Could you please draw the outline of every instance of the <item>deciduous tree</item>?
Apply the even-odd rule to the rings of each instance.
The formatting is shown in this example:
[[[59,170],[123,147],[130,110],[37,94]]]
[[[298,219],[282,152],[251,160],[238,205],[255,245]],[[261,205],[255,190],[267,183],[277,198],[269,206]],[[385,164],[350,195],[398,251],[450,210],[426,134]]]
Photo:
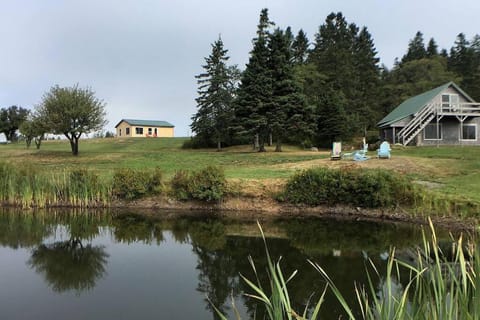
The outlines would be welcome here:
[[[21,124],[19,130],[21,134],[25,137],[26,144],[28,149],[30,146],[33,140],[37,149],[40,149],[41,143],[47,130],[45,123],[38,115],[30,115],[28,119]]]
[[[70,87],[60,87],[57,85],[50,89],[50,91],[44,94],[42,101],[37,110],[38,113],[49,132],[56,134],[64,134],[70,142],[72,154],[76,156],[79,151],[78,147],[80,137],[84,134],[100,130],[103,128],[106,123],[105,103],[94,95],[96,93],[89,88],[81,88],[77,85]]]
[[[30,110],[24,108],[15,106],[12,106],[8,108],[2,108],[0,111],[0,132],[4,134],[7,140],[12,142],[17,140],[17,131],[22,123],[26,120]]]

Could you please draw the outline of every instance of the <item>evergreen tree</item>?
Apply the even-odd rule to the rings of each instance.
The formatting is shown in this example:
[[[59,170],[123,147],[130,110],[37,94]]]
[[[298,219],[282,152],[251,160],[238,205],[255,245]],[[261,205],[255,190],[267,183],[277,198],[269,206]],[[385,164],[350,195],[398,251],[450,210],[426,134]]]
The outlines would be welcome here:
[[[448,53],[446,49],[444,48],[442,48],[439,55],[444,58],[448,58]]]
[[[318,129],[317,127],[318,140],[321,145],[326,146],[331,145],[331,142],[351,139],[355,132],[351,130],[349,125],[354,117],[346,111],[348,105],[347,100],[341,91],[330,89],[327,88],[322,96],[317,110],[318,118]]]
[[[423,35],[420,31],[418,31],[415,36],[409,43],[407,52],[403,57],[401,63],[404,63],[415,60],[422,59],[427,57],[427,51],[426,51],[424,42]]]
[[[467,74],[471,71],[472,65],[474,58],[473,51],[469,48],[470,43],[466,40],[465,34],[461,33],[456,38],[455,45],[451,48],[448,62],[448,66],[450,70],[456,72],[457,74],[465,76]]]
[[[312,135],[315,123],[308,115],[304,97],[301,93],[300,88],[295,80],[292,60],[289,46],[290,38],[288,32],[283,33],[280,29],[276,29],[270,37],[269,45],[270,55],[269,64],[272,81],[272,99],[267,112],[269,127],[276,141],[276,152],[282,151],[281,144],[289,137],[293,140],[297,139],[297,141],[303,137]]]
[[[476,100],[476,101],[480,101],[480,35],[476,34],[471,42],[471,46],[470,47],[473,52],[473,67],[472,76],[469,85],[468,91],[472,98]]]
[[[268,17],[268,9],[262,9],[260,16],[260,20],[257,29],[257,36],[253,42],[253,48],[250,54],[250,58],[242,75],[241,82],[238,93],[235,114],[236,120],[242,132],[254,139],[257,137],[259,142],[258,149],[261,153],[265,151],[265,142],[270,132],[267,114],[268,107],[271,101],[272,93],[272,82],[269,67],[269,56],[268,41],[269,29],[273,24]]]
[[[313,49],[309,56],[309,61],[317,65],[319,71],[327,76],[329,82],[335,90],[345,90],[354,87],[350,84],[353,80],[353,42],[354,36],[352,33],[352,28],[348,24],[341,12],[338,13],[332,13],[328,15],[324,24],[320,26],[319,31],[315,36],[315,41]]]
[[[438,46],[435,41],[434,38],[431,38],[429,41],[427,48],[426,55],[426,57],[433,57],[439,55],[438,50]]]
[[[350,98],[351,104],[350,111],[355,114],[359,122],[360,129],[365,129],[375,126],[375,120],[376,116],[379,112],[380,107],[378,98],[380,91],[380,71],[378,66],[379,60],[372,38],[366,27],[363,27],[355,38],[354,45],[354,67],[356,75],[355,84],[356,90],[356,94]]]
[[[480,47],[478,37],[473,39],[472,44],[468,41],[463,33],[459,33],[455,42],[455,45],[451,48],[448,63],[449,70],[454,71],[457,75],[463,77],[460,86],[475,99],[480,99],[480,64],[478,56],[478,51]]]
[[[325,25],[320,26],[319,31],[315,36],[314,48],[309,55],[308,62],[313,64],[318,68],[318,72],[325,77],[325,83],[322,87],[323,92],[317,99],[319,131],[319,140],[327,141],[340,134],[327,134],[330,129],[335,132],[342,128],[346,131],[341,135],[345,137],[360,133],[360,129],[364,129],[374,124],[374,112],[379,109],[377,100],[379,83],[379,73],[377,53],[371,36],[366,28],[359,29],[354,23],[348,24],[346,20],[341,13],[333,13],[326,17]],[[335,117],[347,123],[341,125],[331,120]],[[331,117],[332,119],[323,119],[323,117]],[[334,102],[340,105],[334,106]],[[327,112],[330,107],[331,113]]]
[[[305,33],[301,28],[293,41],[292,46],[293,62],[296,64],[302,64],[306,62],[308,54],[308,48],[309,44],[308,39]]]
[[[224,49],[223,40],[220,38],[212,44],[212,51],[209,57],[205,58],[206,64],[203,66],[204,72],[196,76],[198,85],[197,112],[192,118],[191,128],[201,142],[208,145],[212,138],[217,146],[217,150],[221,150],[222,144],[226,139],[228,134],[229,124],[232,121],[233,115],[232,103],[233,99],[230,72],[226,64],[229,58],[227,55],[228,50]]]

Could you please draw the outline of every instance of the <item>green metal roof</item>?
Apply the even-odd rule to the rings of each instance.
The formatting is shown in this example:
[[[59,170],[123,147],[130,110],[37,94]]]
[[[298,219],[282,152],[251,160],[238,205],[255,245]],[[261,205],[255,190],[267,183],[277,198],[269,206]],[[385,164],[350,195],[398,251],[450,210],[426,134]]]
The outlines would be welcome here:
[[[123,121],[124,121],[131,125],[142,126],[149,127],[147,126],[154,127],[173,127],[175,126],[166,121],[148,120],[127,119],[122,119],[115,127],[116,128]]]
[[[390,125],[407,117],[416,113],[420,110],[429,102],[439,94],[446,89],[451,85],[463,93],[452,81],[443,85],[418,95],[410,98],[404,101],[385,117],[377,123],[378,127],[385,127]]]
[[[377,124],[378,127],[386,127],[409,116],[414,114],[419,111],[428,103],[439,94],[446,89],[451,86],[455,88],[459,92],[468,100],[471,102],[475,102],[472,98],[453,82],[448,82],[448,83],[408,99],[403,102],[390,113],[380,121]]]

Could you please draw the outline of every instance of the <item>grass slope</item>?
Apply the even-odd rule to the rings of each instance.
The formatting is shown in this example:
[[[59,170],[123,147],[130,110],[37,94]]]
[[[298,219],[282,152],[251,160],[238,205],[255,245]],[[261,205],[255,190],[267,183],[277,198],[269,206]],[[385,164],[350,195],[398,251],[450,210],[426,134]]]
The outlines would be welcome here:
[[[27,149],[23,143],[16,144],[0,145],[0,160],[15,163],[26,163],[49,170],[84,167],[96,171],[99,175],[111,176],[114,168],[149,168],[160,167],[166,178],[171,177],[175,171],[183,169],[199,169],[211,165],[216,165],[224,168],[227,178],[258,179],[280,179],[289,177],[297,170],[314,166],[343,167],[376,167],[390,169],[408,175],[414,180],[420,180],[430,183],[436,183],[436,191],[457,197],[463,197],[480,202],[480,147],[394,147],[391,160],[380,160],[374,159],[360,163],[349,161],[329,161],[329,151],[317,152],[304,151],[297,147],[285,146],[283,153],[273,153],[273,147],[266,153],[253,152],[250,146],[240,146],[227,148],[222,152],[208,149],[192,150],[180,149],[186,138],[125,138],[123,139],[81,139],[80,144],[80,153],[77,158],[71,155],[68,141],[45,141],[39,151],[34,148]],[[370,152],[371,157],[375,154]]]
[[[149,168],[160,167],[167,177],[173,175],[175,171],[185,169],[200,169],[212,164],[223,167],[228,178],[252,178],[259,179],[288,177],[295,169],[277,168],[272,165],[299,162],[328,157],[327,153],[322,154],[302,151],[294,147],[286,147],[285,152],[279,153],[272,152],[264,153],[253,152],[249,146],[228,148],[223,152],[217,152],[213,150],[189,150],[181,149],[182,144],[187,138],[132,138],[128,139],[85,139],[80,141],[79,157],[72,157],[68,141],[45,141],[39,151],[34,148],[26,149],[25,144],[18,144],[0,145],[0,160],[16,163],[27,162],[34,165],[52,169],[83,167],[96,171],[100,174],[110,175],[114,168]]]

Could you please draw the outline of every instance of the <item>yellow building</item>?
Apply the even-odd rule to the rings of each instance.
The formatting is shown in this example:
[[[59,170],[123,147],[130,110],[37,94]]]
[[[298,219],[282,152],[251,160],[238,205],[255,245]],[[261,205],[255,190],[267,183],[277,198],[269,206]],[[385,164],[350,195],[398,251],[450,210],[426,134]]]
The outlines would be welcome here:
[[[116,130],[116,137],[174,137],[174,126],[166,121],[146,120],[123,119],[115,126]]]

